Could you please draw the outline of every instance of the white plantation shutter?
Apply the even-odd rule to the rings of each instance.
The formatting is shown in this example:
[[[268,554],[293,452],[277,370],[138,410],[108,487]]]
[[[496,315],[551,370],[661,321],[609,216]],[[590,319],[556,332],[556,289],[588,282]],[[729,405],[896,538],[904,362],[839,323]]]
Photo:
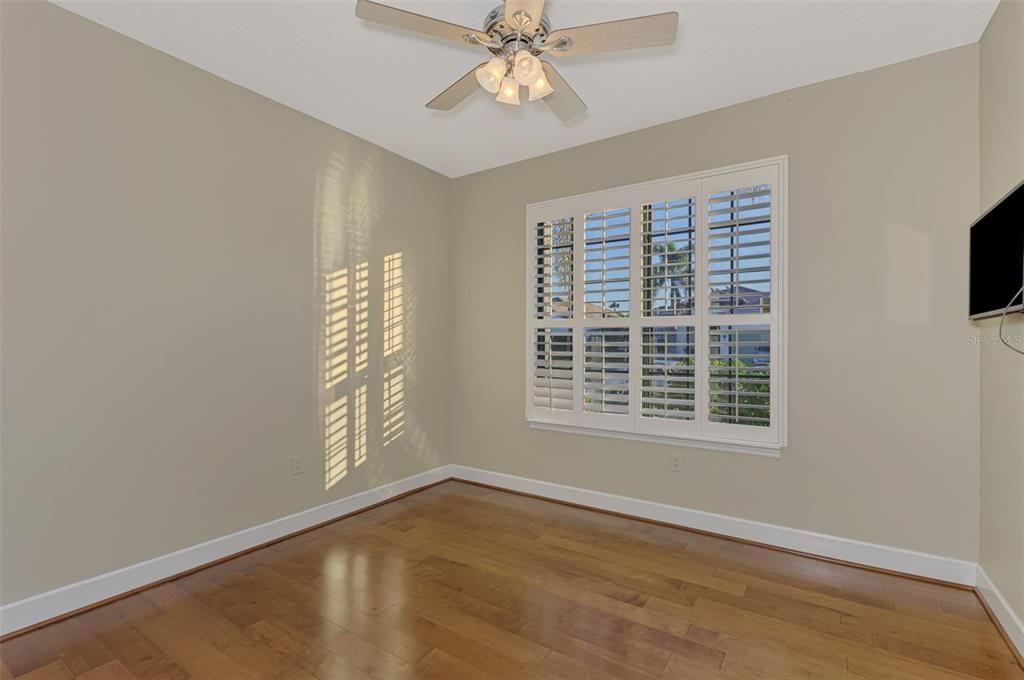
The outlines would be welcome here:
[[[699,225],[698,198],[700,194],[700,183],[691,181],[669,181],[640,191],[642,251],[638,263],[643,319],[637,321],[639,363],[634,369],[640,395],[640,407],[636,419],[636,428],[639,432],[677,436],[699,432],[697,388],[696,343]]]
[[[577,233],[581,222],[575,201],[563,201],[549,209],[531,210],[527,254],[529,274],[527,284],[527,293],[529,297],[527,333],[528,346],[527,377],[527,412],[530,419],[558,423],[575,423],[579,390],[577,383],[582,357],[577,354],[577,328],[574,320],[578,306],[578,274],[576,265],[582,258],[582,236]]]
[[[629,329],[624,327],[586,328],[584,332],[584,410],[591,413],[625,415],[629,413],[630,393],[629,357],[630,337]]]
[[[589,213],[585,215],[584,298],[585,305],[584,318],[615,318],[628,315],[630,298],[630,209],[626,207]]]
[[[708,333],[709,341],[708,363],[709,377],[708,388],[709,418],[712,422],[767,427],[771,425],[770,402],[771,370],[770,327],[766,325],[750,325],[746,326],[711,326]]]
[[[527,418],[540,426],[666,441],[755,453],[777,452],[785,443],[784,263],[785,247],[785,158],[766,161],[528,206]]]
[[[696,288],[696,259],[697,224],[696,197],[646,204],[643,208],[643,249],[642,282],[644,316],[668,316],[693,314]]]
[[[535,227],[535,246],[536,254],[535,273],[535,319],[553,318],[570,318],[573,310],[573,265],[574,221],[572,217],[539,221]]]
[[[703,264],[704,270],[703,298],[704,320],[702,335],[701,382],[704,432],[714,436],[749,441],[780,442],[779,404],[782,400],[779,390],[778,368],[780,361],[778,342],[781,315],[778,309],[779,270],[777,266],[780,237],[777,196],[781,177],[777,167],[766,167],[719,175],[704,182],[702,187],[705,215]]]
[[[708,199],[708,269],[710,314],[762,313],[770,311],[771,279],[771,186],[761,185],[713,193]]]
[[[534,344],[532,374],[532,396],[534,406],[540,409],[570,411],[574,408],[573,395],[573,330],[565,328],[537,328],[534,332]]]
[[[695,395],[695,329],[691,326],[667,326],[663,327],[645,327],[643,331],[642,354],[642,417],[676,420],[694,420],[696,404]]]

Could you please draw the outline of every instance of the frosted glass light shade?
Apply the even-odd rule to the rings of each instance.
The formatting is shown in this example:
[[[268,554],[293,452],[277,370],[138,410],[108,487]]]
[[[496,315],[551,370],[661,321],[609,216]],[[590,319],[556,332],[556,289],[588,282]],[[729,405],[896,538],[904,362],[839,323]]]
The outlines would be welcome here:
[[[519,105],[520,101],[519,93],[520,85],[512,78],[506,77],[501,80],[501,85],[496,97],[496,101],[508,104]]]
[[[552,93],[553,89],[550,85],[543,73],[529,83],[529,101],[533,101],[538,100]]]
[[[514,61],[513,74],[516,80],[520,85],[527,86],[542,74],[542,68],[540,60],[531,54],[526,50],[520,50],[515,54]]]
[[[487,63],[476,70],[476,77],[478,82],[482,88],[491,93],[497,93],[506,71],[506,64],[504,60],[498,57],[492,57]]]

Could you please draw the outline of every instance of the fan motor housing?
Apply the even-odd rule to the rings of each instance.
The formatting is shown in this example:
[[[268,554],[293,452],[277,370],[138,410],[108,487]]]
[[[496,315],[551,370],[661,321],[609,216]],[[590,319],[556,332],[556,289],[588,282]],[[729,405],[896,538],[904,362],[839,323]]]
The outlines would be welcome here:
[[[505,6],[502,4],[490,11],[484,20],[483,31],[506,48],[512,43],[518,42],[515,28],[507,23],[505,19]],[[522,36],[525,47],[535,54],[539,54],[539,51],[534,50],[532,46],[542,44],[550,31],[550,23],[546,15],[542,15],[539,24],[532,22],[527,26]],[[490,50],[496,54],[500,55],[508,50],[495,48]],[[517,46],[513,45],[513,51]]]

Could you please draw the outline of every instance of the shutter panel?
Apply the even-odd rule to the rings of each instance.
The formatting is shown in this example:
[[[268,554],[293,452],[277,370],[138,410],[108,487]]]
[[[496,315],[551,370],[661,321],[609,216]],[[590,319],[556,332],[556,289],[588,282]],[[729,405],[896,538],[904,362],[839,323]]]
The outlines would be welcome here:
[[[584,410],[593,413],[618,414],[629,414],[629,329],[624,327],[612,328],[584,328]]]
[[[573,306],[573,263],[574,221],[572,217],[557,219],[536,223],[535,240],[536,253],[535,276],[535,319],[557,318],[564,319],[572,318]]]
[[[709,342],[708,366],[709,376],[708,388],[709,420],[714,423],[718,423],[767,427],[771,425],[770,393],[771,351],[771,329],[769,325],[709,326],[708,338]]]
[[[642,354],[642,417],[676,420],[693,420],[695,416],[695,330],[693,326],[668,326],[664,327],[645,327],[643,331]]]
[[[708,206],[708,250],[707,254],[709,297],[709,313],[714,314],[769,313],[771,296],[771,245],[772,193],[769,185],[757,186],[710,194]]]
[[[630,249],[630,210],[628,207],[585,214],[584,229],[585,248],[584,295],[585,306],[584,318],[619,318],[629,315]]]
[[[697,217],[695,197],[686,199],[648,204],[643,205],[643,247],[642,280],[644,317],[694,315],[695,284],[696,222]]]
[[[533,363],[533,377],[532,386],[534,406],[538,408],[567,411],[571,411],[574,407],[573,396],[573,329],[563,328],[537,328],[535,332],[535,345]]]

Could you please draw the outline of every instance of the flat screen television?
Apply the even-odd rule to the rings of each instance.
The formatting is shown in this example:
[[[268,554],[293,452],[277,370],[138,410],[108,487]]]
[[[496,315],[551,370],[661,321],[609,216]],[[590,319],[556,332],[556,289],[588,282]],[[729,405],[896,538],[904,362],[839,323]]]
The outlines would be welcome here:
[[[1011,299],[1024,285],[1024,180],[973,223],[970,229],[970,274],[969,313],[971,320],[1002,315]],[[1009,311],[1024,311],[1024,303],[1019,296]]]

